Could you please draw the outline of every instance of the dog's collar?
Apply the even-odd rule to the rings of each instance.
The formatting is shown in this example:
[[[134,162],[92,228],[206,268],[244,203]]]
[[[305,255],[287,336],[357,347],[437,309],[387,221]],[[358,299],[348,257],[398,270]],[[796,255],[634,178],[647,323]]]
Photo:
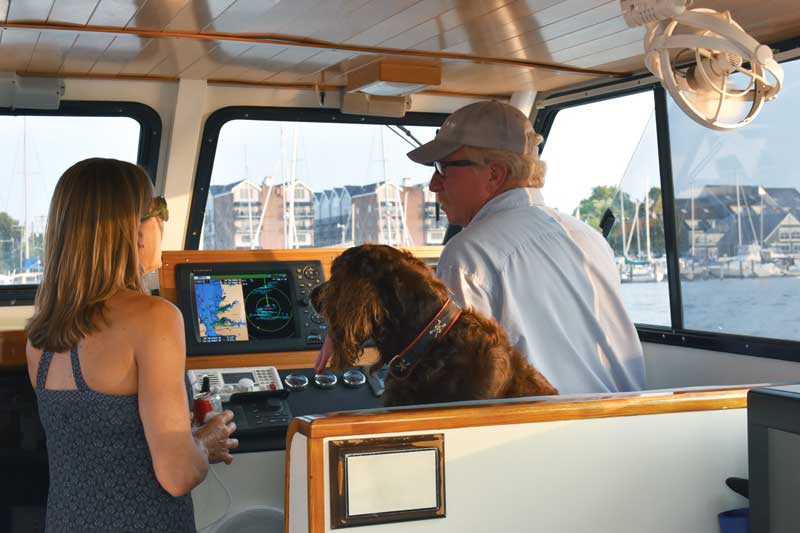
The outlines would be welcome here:
[[[445,335],[451,328],[461,315],[462,310],[449,296],[444,304],[430,322],[426,325],[409,345],[389,361],[388,366],[390,374],[397,379],[404,379],[409,375],[419,360],[419,356],[425,352],[430,343]]]

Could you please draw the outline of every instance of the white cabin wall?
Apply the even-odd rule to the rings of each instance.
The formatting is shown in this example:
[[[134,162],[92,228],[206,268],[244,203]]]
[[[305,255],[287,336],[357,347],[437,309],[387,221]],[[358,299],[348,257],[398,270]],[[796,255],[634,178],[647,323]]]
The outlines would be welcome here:
[[[800,381],[800,363],[762,357],[757,357],[675,346],[650,343],[643,343],[645,357],[647,389],[651,390],[698,386],[731,385]]]
[[[466,531],[480,533],[538,531],[555,532],[596,533],[706,533],[718,530],[717,514],[724,510],[746,506],[747,502],[724,485],[726,476],[747,476],[747,437],[746,409],[721,410],[478,427],[416,433],[444,433],[445,445],[446,518],[358,527],[360,533],[428,532],[443,533]],[[330,528],[330,494],[327,438],[323,463],[325,495],[324,508],[327,532]],[[290,531],[299,531],[307,510],[294,503],[294,491],[290,500]],[[383,437],[390,434],[337,437],[337,439]],[[293,448],[289,464],[294,465],[296,452],[306,452]]]

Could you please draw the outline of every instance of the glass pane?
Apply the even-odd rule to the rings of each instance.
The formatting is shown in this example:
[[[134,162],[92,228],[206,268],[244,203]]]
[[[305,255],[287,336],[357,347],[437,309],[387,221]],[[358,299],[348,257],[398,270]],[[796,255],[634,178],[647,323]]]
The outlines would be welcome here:
[[[63,172],[74,163],[89,157],[109,157],[136,163],[139,143],[140,125],[135,119],[121,117],[0,116],[0,168],[4,169],[0,183],[0,285],[38,284],[41,280],[44,235],[49,205],[56,183]]]
[[[435,197],[427,188],[432,172],[430,168],[413,163],[404,155],[413,148],[404,133],[394,126],[358,124],[236,120],[225,123],[220,133],[204,220],[201,249],[274,249],[312,247],[346,247],[366,242],[405,246],[441,245],[447,224],[444,212],[436,218]],[[407,126],[412,135],[422,143],[432,140],[437,130],[433,127]]]
[[[616,220],[607,238],[614,252],[622,286],[623,300],[633,321],[638,323],[669,326],[670,319],[659,168],[658,164],[653,95],[650,91],[565,109],[557,114],[542,155],[547,164],[547,172],[543,191],[547,205],[577,217],[599,231],[600,223],[606,210],[611,208]]]
[[[670,100],[669,113],[684,318],[684,327],[691,329],[785,339],[800,340],[799,301],[795,295],[800,283],[800,170],[795,159],[797,152],[796,129],[800,119],[800,62],[784,63],[785,83],[777,100],[765,104],[760,115],[750,124],[735,131],[717,132],[696,124]]]

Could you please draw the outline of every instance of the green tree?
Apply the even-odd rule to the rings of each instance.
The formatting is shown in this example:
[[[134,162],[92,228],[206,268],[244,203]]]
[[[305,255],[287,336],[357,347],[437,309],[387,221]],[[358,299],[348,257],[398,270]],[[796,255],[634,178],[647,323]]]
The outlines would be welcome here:
[[[623,244],[621,207],[617,188],[613,186],[597,186],[592,189],[591,195],[580,202],[577,214],[578,218],[599,231],[599,224],[607,208],[611,208],[615,218],[615,223],[607,240],[617,256],[623,256]],[[635,234],[631,234],[634,222],[638,225],[641,249],[642,254],[646,253],[646,239],[644,232],[646,227],[644,206],[640,204],[637,212],[637,203],[641,203],[642,199],[634,199],[627,193],[622,191],[624,210],[626,240],[630,243],[628,257],[635,257],[639,251]],[[653,187],[647,193],[651,244],[651,252],[653,256],[659,256],[665,253],[663,222],[663,214],[660,188]]]
[[[19,221],[13,218],[6,212],[0,212],[0,273],[4,273],[12,270],[18,268],[19,246]]]

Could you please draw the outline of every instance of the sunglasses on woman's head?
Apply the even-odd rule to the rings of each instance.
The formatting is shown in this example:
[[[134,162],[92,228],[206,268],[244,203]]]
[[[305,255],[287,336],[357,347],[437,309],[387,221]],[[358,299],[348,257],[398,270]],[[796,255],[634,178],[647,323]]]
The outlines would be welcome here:
[[[162,221],[166,222],[169,218],[169,214],[166,200],[163,196],[159,196],[154,198],[156,204],[154,208],[149,211],[143,216],[140,218],[141,222],[144,222],[150,218],[158,216]]]

